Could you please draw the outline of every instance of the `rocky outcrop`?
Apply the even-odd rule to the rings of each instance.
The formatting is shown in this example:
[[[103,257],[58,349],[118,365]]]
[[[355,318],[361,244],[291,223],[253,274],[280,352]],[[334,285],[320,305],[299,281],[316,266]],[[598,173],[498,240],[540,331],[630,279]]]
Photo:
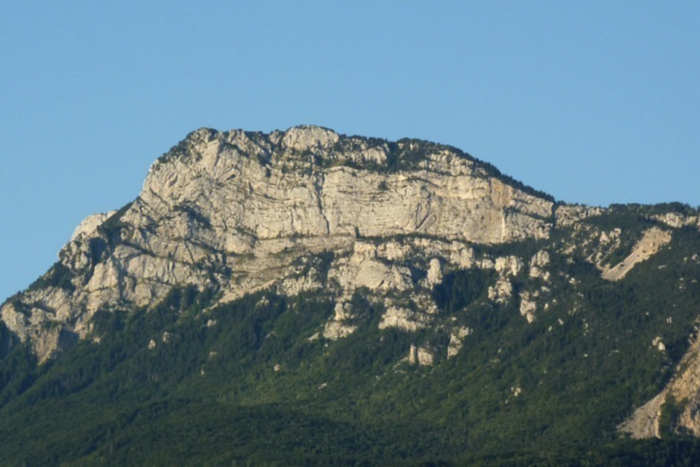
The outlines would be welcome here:
[[[700,227],[700,217],[691,215],[686,215],[676,212],[668,212],[670,213],[658,214],[650,217],[653,219],[663,223],[669,227],[675,228],[679,228],[687,226],[693,226]]]
[[[458,354],[461,349],[463,344],[463,340],[471,334],[471,329],[467,327],[461,327],[451,334],[447,352],[447,357],[450,358],[454,357]]]
[[[545,250],[541,250],[530,260],[529,269],[529,276],[532,278],[538,278],[548,282],[550,278],[550,273],[546,269],[549,265],[550,261],[550,257],[549,252]]]
[[[691,346],[682,359],[673,378],[661,392],[644,405],[636,409],[633,413],[624,423],[619,426],[620,431],[638,439],[660,437],[661,433],[660,423],[666,404],[672,404],[678,413],[675,418],[669,420],[670,425],[667,429],[700,437],[700,336],[696,335]],[[659,338],[655,338],[650,345],[661,351],[666,350]]]
[[[433,365],[435,358],[433,352],[429,348],[423,347],[418,347],[412,344],[409,350],[408,363],[411,365],[425,366],[429,366]]]
[[[533,295],[526,291],[520,294],[520,314],[530,323],[534,322],[535,318],[535,313],[537,309],[537,303],[533,299]]]
[[[407,331],[414,331],[425,328],[430,322],[430,317],[427,315],[402,308],[394,307],[390,307],[382,317],[379,327],[380,329],[393,328],[401,329]]]
[[[659,251],[660,249],[671,241],[671,232],[654,227],[647,230],[639,241],[635,245],[631,253],[622,261],[618,264],[612,267],[602,267],[602,277],[607,280],[613,281],[617,281],[623,278],[639,263],[648,259]]]
[[[576,205],[569,205],[564,204],[557,206],[555,212],[555,220],[557,225],[564,227],[573,225],[585,219],[598,216],[604,213],[605,209],[599,207],[595,207]]]
[[[508,302],[512,296],[513,292],[513,288],[512,284],[508,278],[501,277],[496,283],[495,285],[489,287],[488,292],[488,298],[493,301],[500,304],[504,304]]]
[[[72,235],[71,242],[75,241],[78,237],[87,237],[94,233],[104,222],[116,213],[116,211],[111,211],[107,213],[101,213],[90,215],[79,224]]]

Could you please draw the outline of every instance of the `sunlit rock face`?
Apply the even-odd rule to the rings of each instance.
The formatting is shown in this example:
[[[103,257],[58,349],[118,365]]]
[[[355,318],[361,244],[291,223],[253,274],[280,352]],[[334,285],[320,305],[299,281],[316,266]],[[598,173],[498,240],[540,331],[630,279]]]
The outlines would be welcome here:
[[[92,318],[98,310],[148,308],[158,303],[173,287],[215,288],[220,303],[269,287],[289,296],[323,287],[337,300],[337,312],[325,330],[326,337],[334,340],[354,332],[348,321],[351,314],[344,305],[358,288],[382,297],[393,291],[416,290],[406,303],[388,303],[382,326],[413,330],[428,325],[435,310],[428,291],[442,280],[443,267],[471,267],[476,259],[470,245],[494,244],[527,239],[548,239],[552,225],[553,201],[502,177],[494,169],[453,148],[410,139],[397,142],[344,136],[320,127],[304,126],[268,134],[234,131],[197,130],[154,163],[136,200],[119,211],[89,216],[61,250],[57,265],[31,288],[4,304],[0,314],[7,327],[22,341],[30,341],[41,361],[51,358],[76,339],[90,335]],[[400,263],[401,257],[425,255],[427,276],[418,280]],[[517,273],[522,264],[512,258],[489,263],[507,277],[506,270]],[[334,257],[324,270],[309,263],[313,255],[331,251]],[[511,296],[504,284],[495,294],[503,301]]]

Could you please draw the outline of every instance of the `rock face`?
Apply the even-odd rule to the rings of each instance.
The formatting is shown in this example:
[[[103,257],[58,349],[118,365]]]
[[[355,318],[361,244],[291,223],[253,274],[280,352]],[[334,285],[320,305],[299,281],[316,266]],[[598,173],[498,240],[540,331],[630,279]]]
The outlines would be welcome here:
[[[665,404],[671,404],[679,413],[668,429],[700,437],[700,357],[700,336],[696,336],[692,344],[681,361],[674,377],[660,393],[638,409],[619,427],[622,432],[627,433],[632,437],[639,439],[661,437],[661,420]],[[662,351],[666,350],[658,338],[653,340],[652,345]]]
[[[94,233],[105,221],[116,213],[116,211],[111,211],[107,213],[100,213],[92,215],[83,220],[78,226],[75,230],[71,238],[71,242],[76,240],[79,237],[87,237]]]
[[[119,211],[90,216],[77,229],[71,241],[60,251],[58,263],[33,287],[7,302],[0,311],[6,326],[22,341],[29,340],[41,361],[54,356],[73,341],[90,335],[92,318],[98,310],[153,307],[174,287],[194,286],[201,290],[214,287],[223,302],[272,286],[282,293],[292,295],[320,287],[325,280],[334,285],[329,291],[337,297],[336,315],[328,324],[324,336],[338,339],[352,332],[351,311],[344,305],[356,289],[368,290],[382,296],[416,287],[425,291],[442,281],[442,267],[470,267],[475,260],[471,245],[547,238],[552,227],[553,202],[513,183],[481,163],[453,148],[411,140],[395,142],[341,136],[322,127],[305,126],[269,134],[199,129],[153,164],[137,199]],[[413,330],[429,322],[435,307],[427,295],[419,293],[390,304],[381,326]],[[427,275],[419,284],[397,260],[418,251],[433,257],[426,266]],[[323,252],[333,252],[334,258],[324,274],[308,258]],[[523,266],[503,260],[494,264],[505,274]],[[505,282],[495,294],[506,301],[510,292]]]
[[[654,227],[647,230],[642,238],[634,247],[632,252],[621,262],[613,267],[603,268],[602,277],[607,280],[616,281],[620,280],[626,276],[637,264],[648,259],[671,241],[671,233],[667,231]]]
[[[410,365],[427,366],[431,366],[434,361],[434,356],[430,350],[422,347],[418,347],[411,345],[409,352],[408,362]]]

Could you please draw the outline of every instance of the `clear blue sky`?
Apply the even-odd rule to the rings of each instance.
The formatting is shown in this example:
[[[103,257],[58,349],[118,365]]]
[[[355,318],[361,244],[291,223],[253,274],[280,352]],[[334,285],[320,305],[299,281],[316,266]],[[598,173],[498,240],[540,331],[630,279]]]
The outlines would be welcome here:
[[[137,196],[150,164],[189,132],[201,126],[269,131],[301,124],[319,124],[340,132],[396,139],[407,136],[451,144],[499,167],[502,171],[561,200],[598,205],[625,202],[655,203],[673,200],[700,205],[700,2],[630,1],[439,1],[201,1],[73,1],[65,2],[4,0],[0,4],[0,110],[2,227],[0,231],[0,301],[32,282],[56,260],[56,254],[79,222],[87,215],[120,207]]]

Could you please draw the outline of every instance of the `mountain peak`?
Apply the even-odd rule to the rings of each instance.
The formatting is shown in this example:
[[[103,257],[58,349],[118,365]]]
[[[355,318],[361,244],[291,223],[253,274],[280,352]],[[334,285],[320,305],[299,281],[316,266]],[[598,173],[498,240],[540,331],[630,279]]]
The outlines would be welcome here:
[[[226,301],[265,287],[276,287],[295,274],[292,264],[307,256],[325,251],[338,253],[360,248],[368,238],[384,242],[397,236],[432,238],[469,252],[469,244],[494,244],[516,240],[547,238],[552,227],[552,201],[529,192],[486,170],[484,166],[450,148],[413,139],[390,143],[383,140],[343,136],[323,127],[306,125],[268,134],[233,130],[225,132],[204,128],[194,131],[153,165],[137,199],[117,212],[88,218],[60,253],[61,287],[36,287],[19,296],[14,305],[3,308],[3,319],[21,339],[31,341],[42,360],[54,355],[63,341],[45,331],[47,325],[85,339],[90,333],[92,316],[101,309],[118,306],[152,307],[173,288],[189,285],[217,290]],[[342,279],[341,293],[348,293],[366,279]],[[374,266],[359,276],[404,274]],[[392,279],[385,284],[412,284],[404,279]]]
[[[319,409],[359,423],[356,433],[382,425],[391,443],[406,443],[397,451],[424,459],[424,440],[435,453],[464,452],[464,432],[469,436],[468,449],[485,449],[499,441],[523,450],[573,439],[607,441],[616,428],[635,437],[659,436],[671,429],[700,435],[697,420],[700,340],[688,340],[696,328],[700,277],[700,211],[677,203],[656,206],[620,205],[605,209],[561,204],[453,147],[413,139],[387,140],[342,135],[315,125],[268,133],[199,128],[154,163],[137,198],[117,211],[87,217],[59,254],[59,261],[27,289],[0,306],[0,406],[11,397],[34,407],[37,400],[88,391],[92,402],[117,395],[119,409],[141,414],[144,393],[157,399],[193,394],[220,404],[224,393],[236,395],[225,403],[267,407],[272,403],[304,415]],[[416,431],[396,431],[418,419],[427,423]],[[113,431],[113,414],[94,429]],[[36,420],[12,409],[0,415],[22,416],[24,425]],[[80,447],[112,435],[104,434],[79,441]],[[299,447],[295,424],[293,441],[285,454]],[[133,396],[138,405],[123,409],[122,402]],[[305,424],[318,433],[317,419]],[[6,428],[2,439],[16,435]]]

